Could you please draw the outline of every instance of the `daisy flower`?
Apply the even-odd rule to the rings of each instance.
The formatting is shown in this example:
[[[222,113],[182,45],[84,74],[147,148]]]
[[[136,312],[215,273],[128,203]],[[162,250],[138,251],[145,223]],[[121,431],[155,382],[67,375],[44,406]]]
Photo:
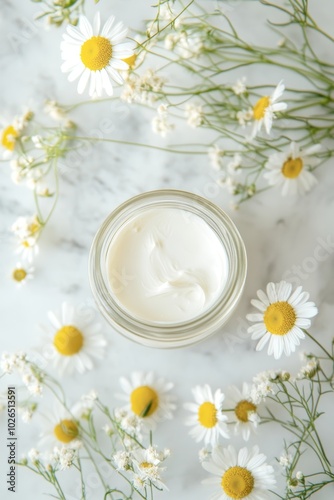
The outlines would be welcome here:
[[[217,444],[220,435],[229,439],[229,435],[226,422],[228,418],[222,414],[222,404],[225,397],[219,388],[213,395],[211,388],[207,384],[202,387],[198,386],[192,389],[193,394],[195,399],[195,403],[188,403],[184,404],[185,409],[190,411],[194,414],[186,419],[185,424],[193,427],[189,433],[197,442],[204,440],[205,444]]]
[[[36,237],[41,230],[42,226],[37,216],[30,217],[19,217],[12,225],[11,229],[14,234],[21,239],[26,239],[30,237]]]
[[[279,111],[283,111],[287,108],[287,104],[283,102],[276,102],[280,99],[285,89],[283,82],[284,81],[280,81],[271,96],[265,96],[261,97],[253,107],[253,118],[254,122],[253,129],[251,136],[251,140],[261,131],[263,123],[267,134],[270,134],[271,129],[273,120],[275,117],[275,112]]]
[[[12,279],[14,280],[18,287],[22,286],[23,285],[29,280],[33,279],[34,268],[30,266],[26,266],[24,265],[20,262],[18,262],[12,272]]]
[[[234,93],[239,96],[240,95],[244,94],[247,92],[246,81],[246,77],[241,77],[243,78],[238,79],[235,84],[231,87]]]
[[[237,452],[231,445],[224,449],[214,448],[210,460],[202,462],[202,467],[216,477],[205,479],[202,483],[209,484],[213,484],[217,486],[217,492],[211,496],[211,500],[218,500],[241,499],[248,500],[264,500],[269,497],[268,490],[274,487],[276,482],[273,467],[265,463],[266,459],[266,455],[259,453],[259,449],[256,445],[250,450],[243,448]]]
[[[92,26],[85,16],[80,16],[78,26],[76,27],[69,25],[61,43],[61,56],[64,61],[60,69],[65,73],[69,72],[68,81],[73,81],[79,78],[77,90],[79,94],[83,93],[89,81],[89,96],[101,96],[104,89],[108,96],[113,95],[113,88],[111,83],[111,79],[120,84],[123,84],[123,79],[119,72],[128,69],[129,64],[123,60],[133,57],[134,43],[130,41],[124,42],[127,34],[127,30],[121,22],[114,24],[115,20],[114,16],[109,17],[101,30],[100,16],[99,11],[95,16]]]
[[[103,359],[105,347],[107,343],[104,337],[100,334],[101,324],[97,323],[92,323],[92,319],[90,315],[77,312],[73,306],[64,302],[61,309],[61,314],[58,315],[51,311],[47,312],[51,325],[46,330],[49,338],[49,342],[47,346],[48,351],[52,348],[53,360],[54,366],[59,369],[60,373],[66,372],[70,374],[75,370],[82,374],[87,370],[91,370],[93,366],[92,358]]]
[[[80,428],[78,419],[74,408],[72,412],[67,411],[60,403],[52,407],[52,411],[40,416],[42,429],[39,443],[40,447],[46,447],[50,449],[61,446],[68,447],[77,447],[80,440]]]
[[[318,160],[311,157],[321,149],[321,144],[314,145],[302,151],[297,143],[292,142],[288,152],[282,153],[276,153],[269,157],[268,161],[265,166],[267,170],[264,175],[270,186],[277,185],[282,187],[282,196],[290,195],[303,194],[309,191],[317,183],[317,179],[308,169],[317,164]]]
[[[17,116],[9,123],[1,123],[0,141],[1,145],[4,149],[3,156],[4,159],[8,159],[12,156],[16,146],[17,141],[21,137],[23,130],[27,124],[34,116],[33,112],[29,109],[25,109],[21,116]]]
[[[165,381],[162,377],[155,379],[153,372],[144,373],[138,372],[131,373],[130,380],[123,377],[120,378],[120,384],[125,394],[118,395],[116,396],[128,403],[124,408],[129,410],[140,418],[145,426],[150,429],[155,428],[158,422],[165,419],[171,419],[173,410],[175,410],[174,397],[168,393],[173,388],[173,384]]]
[[[32,262],[34,258],[38,255],[39,251],[39,249],[36,238],[32,237],[28,237],[20,241],[15,253],[21,256],[22,260],[26,261],[30,263]]]
[[[225,403],[225,407],[234,409],[233,415],[231,418],[235,424],[234,429],[236,435],[240,433],[245,441],[249,439],[251,432],[256,429],[259,419],[257,412],[257,407],[252,400],[251,393],[252,387],[244,382],[241,391],[235,386],[230,387],[227,393],[227,397]]]
[[[20,134],[20,131],[13,126],[15,125],[8,125],[2,130],[1,137],[1,144],[4,149],[3,156],[4,159],[10,158],[12,155],[14,151],[16,143],[16,141]]]
[[[258,299],[251,301],[252,305],[258,309],[261,313],[251,314],[247,314],[247,319],[255,324],[248,328],[248,332],[252,334],[252,339],[260,339],[256,347],[257,352],[261,350],[268,342],[268,355],[274,355],[275,359],[280,358],[283,352],[288,356],[293,352],[300,342],[305,336],[303,329],[309,328],[311,324],[310,318],[314,317],[318,311],[313,302],[308,302],[309,296],[308,292],[303,292],[301,285],[292,293],[292,284],[282,281],[279,283],[269,283],[266,288],[267,294],[261,290],[257,291]]]
[[[161,480],[161,472],[163,472],[164,468],[160,467],[161,460],[157,453],[152,453],[152,449],[151,447],[147,449],[138,448],[132,452],[132,463],[136,476],[140,476],[139,477],[143,485],[151,484],[159,489],[168,489]]]
[[[220,148],[217,144],[214,144],[213,146],[208,149],[208,154],[211,164],[214,169],[218,171],[222,169],[223,165],[223,158],[225,154],[225,151]]]

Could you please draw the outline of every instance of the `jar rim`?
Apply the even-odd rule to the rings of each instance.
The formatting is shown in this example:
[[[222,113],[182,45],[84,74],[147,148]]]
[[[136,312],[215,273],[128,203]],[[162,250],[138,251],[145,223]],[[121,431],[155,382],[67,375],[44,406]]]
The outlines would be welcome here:
[[[146,346],[167,348],[182,346],[198,342],[209,336],[225,324],[231,315],[240,299],[245,283],[247,271],[247,259],[245,246],[238,230],[228,215],[219,207],[210,201],[198,195],[187,191],[174,189],[161,189],[142,193],[127,200],[114,209],[106,218],[98,230],[92,244],[89,257],[89,276],[91,288],[95,301],[100,311],[110,324],[120,333],[128,338]],[[222,242],[229,256],[229,279],[221,294],[213,304],[202,313],[188,320],[175,323],[165,323],[145,321],[133,315],[112,297],[106,274],[106,256],[112,238],[122,225],[129,221],[140,210],[144,211],[150,207],[166,207],[183,209],[195,213],[208,223]]]

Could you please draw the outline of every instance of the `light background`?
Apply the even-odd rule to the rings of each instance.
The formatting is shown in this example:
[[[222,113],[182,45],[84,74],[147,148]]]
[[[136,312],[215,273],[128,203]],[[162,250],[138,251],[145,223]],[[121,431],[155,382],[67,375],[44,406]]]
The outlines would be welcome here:
[[[333,333],[332,323],[334,295],[333,278],[333,248],[322,262],[315,261],[314,252],[320,240],[333,239],[334,180],[330,164],[316,172],[320,184],[307,196],[300,199],[284,199],[274,190],[247,203],[237,212],[231,210],[229,196],[215,185],[213,172],[206,157],[174,156],[151,150],[100,144],[86,149],[77,164],[70,166],[61,177],[59,204],[41,242],[41,253],[36,263],[36,277],[28,286],[17,291],[10,278],[10,271],[16,261],[14,254],[15,242],[9,228],[17,217],[34,213],[31,191],[11,183],[9,165],[1,164],[0,196],[1,216],[1,350],[32,349],[39,346],[42,334],[37,324],[47,322],[46,313],[59,307],[63,300],[93,306],[87,275],[88,252],[95,232],[106,216],[120,203],[141,192],[158,188],[180,188],[201,194],[226,209],[240,230],[247,248],[249,269],[245,292],[234,317],[223,330],[201,344],[179,350],[154,350],[131,343],[117,334],[106,323],[103,330],[109,341],[107,356],[92,373],[63,379],[73,402],[92,387],[112,406],[117,405],[114,394],[119,391],[118,378],[135,370],[151,370],[174,382],[179,404],[173,421],[163,423],[154,437],[158,445],[171,447],[172,453],[164,479],[170,491],[156,497],[176,500],[202,500],[209,497],[209,490],[200,483],[207,475],[198,463],[197,454],[200,447],[188,435],[183,420],[186,415],[181,403],[191,400],[191,388],[197,384],[210,383],[214,389],[248,381],[260,370],[282,368],[296,372],[300,365],[298,353],[287,359],[275,360],[254,351],[255,343],[245,336],[244,317],[250,309],[249,303],[258,288],[264,287],[268,281],[279,281],[288,271],[295,284],[298,280],[311,295],[321,311],[313,324],[312,331],[324,343],[329,343]],[[74,83],[70,84],[59,68],[61,64],[59,46],[63,29],[45,29],[33,19],[40,6],[27,0],[1,1],[0,24],[0,69],[1,79],[0,114],[8,119],[21,112],[23,105],[40,106],[47,97],[63,103],[79,102]],[[193,130],[181,122],[174,135],[165,140],[152,134],[150,121],[154,114],[133,105],[108,104],[87,105],[74,113],[73,118],[87,135],[99,129],[106,119],[111,124],[110,137],[164,146],[178,139],[189,143],[193,138]],[[230,15],[250,41],[272,42],[272,35],[262,27],[263,11],[258,2],[230,2],[227,8]],[[89,16],[98,8],[106,18],[112,12],[132,28],[142,28],[142,22],[152,12],[147,1],[129,0],[101,1],[97,8],[87,0]],[[22,469],[18,471],[17,494],[10,494],[4,489],[6,465],[1,457],[0,468],[0,498],[40,499],[50,490],[43,481]],[[273,459],[283,451],[283,437],[278,428],[263,426],[249,443],[258,445],[280,473]],[[19,454],[36,445],[39,423],[25,424],[19,421]],[[315,9],[326,24],[330,24],[328,2],[324,1]],[[322,426],[323,438],[334,437],[329,416],[324,416]],[[71,485],[71,473],[64,472],[70,498],[76,498],[76,485]],[[5,418],[2,414],[0,432],[1,456],[5,447]],[[281,77],[280,73],[268,72],[265,81],[274,85]],[[299,85],[294,76],[288,75],[284,77],[288,86]],[[328,499],[334,494],[332,490],[313,496],[317,499]],[[263,80],[264,74],[246,73],[251,81]],[[92,487],[89,498],[100,499],[103,495]],[[302,280],[292,270],[298,265],[303,274]],[[236,447],[244,445],[239,439],[232,439]],[[309,344],[305,340],[301,350],[308,350]],[[333,447],[328,454],[333,460]],[[6,379],[2,381],[3,390],[7,383]]]

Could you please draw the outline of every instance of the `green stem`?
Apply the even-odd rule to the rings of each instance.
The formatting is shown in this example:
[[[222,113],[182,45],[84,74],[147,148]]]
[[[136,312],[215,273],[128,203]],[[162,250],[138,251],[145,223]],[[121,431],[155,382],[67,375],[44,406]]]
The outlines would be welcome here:
[[[320,348],[327,356],[330,360],[334,361],[334,357],[316,340],[307,330],[303,329],[302,329],[305,334],[316,344],[320,347]]]

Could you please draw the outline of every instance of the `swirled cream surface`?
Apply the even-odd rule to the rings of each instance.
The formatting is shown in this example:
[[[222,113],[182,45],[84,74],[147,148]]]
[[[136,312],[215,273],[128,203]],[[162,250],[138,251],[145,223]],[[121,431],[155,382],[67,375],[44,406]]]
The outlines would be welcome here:
[[[185,210],[173,208],[154,207],[148,208],[132,218],[117,231],[110,244],[107,256],[108,279],[111,292],[118,303],[131,315],[148,322],[173,323],[187,321],[203,313],[215,302],[224,288],[228,274],[228,260],[224,246],[214,231],[201,217]]]

